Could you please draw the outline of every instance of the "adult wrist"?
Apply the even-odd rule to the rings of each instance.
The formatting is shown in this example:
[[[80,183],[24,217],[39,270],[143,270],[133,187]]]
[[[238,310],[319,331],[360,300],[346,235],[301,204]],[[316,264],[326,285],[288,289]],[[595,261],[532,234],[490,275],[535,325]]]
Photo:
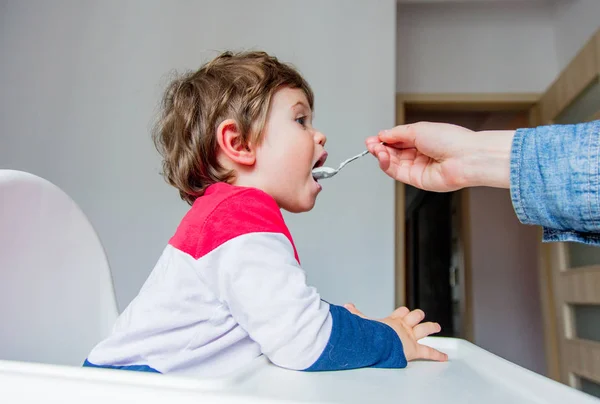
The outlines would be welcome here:
[[[515,131],[509,130],[507,131],[488,131],[474,132],[472,141],[470,146],[465,147],[464,154],[464,174],[467,187],[482,186],[501,188],[510,188],[510,159],[512,143]]]

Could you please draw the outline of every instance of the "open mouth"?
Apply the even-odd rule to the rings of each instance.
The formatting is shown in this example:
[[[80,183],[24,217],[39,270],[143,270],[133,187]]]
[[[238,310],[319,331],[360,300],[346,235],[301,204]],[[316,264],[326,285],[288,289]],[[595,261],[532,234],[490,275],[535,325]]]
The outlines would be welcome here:
[[[327,152],[323,152],[323,153],[313,166],[313,169],[319,167],[323,166],[327,158],[328,154]]]
[[[328,153],[324,151],[320,158],[316,161],[312,168],[313,169],[323,166],[328,156]],[[313,178],[316,182],[317,180],[316,178],[315,180],[313,176]]]

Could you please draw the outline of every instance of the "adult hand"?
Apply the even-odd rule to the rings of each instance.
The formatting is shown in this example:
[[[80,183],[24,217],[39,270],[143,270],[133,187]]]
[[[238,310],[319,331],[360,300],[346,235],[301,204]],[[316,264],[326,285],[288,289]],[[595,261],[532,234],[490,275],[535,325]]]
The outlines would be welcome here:
[[[491,131],[477,132],[455,125],[440,123],[419,122],[414,124],[398,126],[392,129],[380,132],[378,136],[369,137],[366,141],[368,150],[379,160],[380,168],[387,174],[394,179],[421,189],[440,192],[452,191],[469,186],[489,186],[503,188],[508,188],[510,184],[510,153],[514,131]]]

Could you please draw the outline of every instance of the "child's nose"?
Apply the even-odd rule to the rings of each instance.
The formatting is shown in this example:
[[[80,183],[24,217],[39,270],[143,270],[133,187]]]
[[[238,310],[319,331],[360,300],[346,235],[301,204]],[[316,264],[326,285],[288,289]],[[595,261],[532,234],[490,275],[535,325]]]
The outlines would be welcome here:
[[[316,143],[322,146],[324,146],[327,140],[326,136],[322,133],[318,131],[316,131],[315,134],[315,139]]]

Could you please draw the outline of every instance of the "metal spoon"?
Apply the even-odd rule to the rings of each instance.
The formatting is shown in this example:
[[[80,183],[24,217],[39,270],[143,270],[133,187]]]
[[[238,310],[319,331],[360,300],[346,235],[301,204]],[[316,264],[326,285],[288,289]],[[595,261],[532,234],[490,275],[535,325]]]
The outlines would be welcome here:
[[[370,151],[366,150],[361,153],[342,162],[337,169],[329,167],[321,166],[323,167],[318,167],[312,170],[313,178],[317,180],[322,179],[330,178],[336,175],[344,166],[353,161],[369,153]]]

